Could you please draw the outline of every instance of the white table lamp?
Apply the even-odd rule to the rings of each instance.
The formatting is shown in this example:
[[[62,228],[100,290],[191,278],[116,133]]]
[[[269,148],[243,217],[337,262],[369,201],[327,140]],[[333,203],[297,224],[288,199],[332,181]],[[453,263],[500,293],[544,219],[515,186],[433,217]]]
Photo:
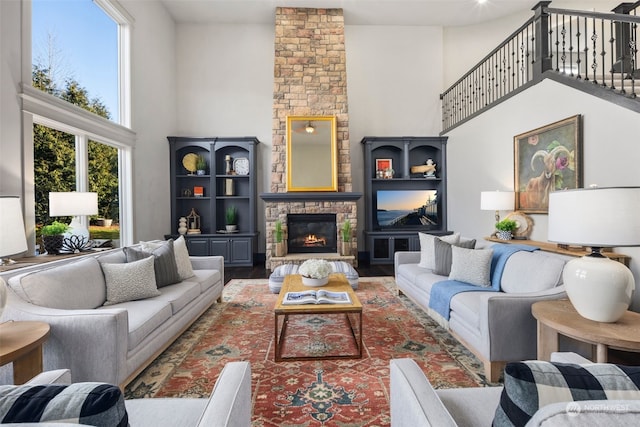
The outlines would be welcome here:
[[[28,249],[22,212],[22,209],[19,197],[15,196],[0,196],[0,265],[6,265],[16,263],[8,257],[24,252]]]
[[[594,188],[559,191],[550,193],[548,215],[548,241],[590,247],[592,252],[586,256],[569,261],[564,268],[563,279],[570,300],[578,313],[585,318],[600,322],[616,322],[629,307],[635,283],[632,273],[626,266],[603,255],[601,249],[607,247],[640,246],[640,187],[619,187],[617,188]]]
[[[514,206],[514,192],[508,191],[481,191],[481,210],[490,210],[495,211],[495,220],[497,223],[500,219],[499,210],[513,210]]]
[[[97,193],[93,192],[49,192],[49,214],[51,217],[66,216],[72,216],[73,218],[70,224],[70,230],[64,235],[69,239],[77,240],[78,245],[74,244],[72,246],[81,246],[73,249],[81,249],[88,243],[90,238],[88,229],[81,220],[80,216],[96,215],[98,212],[98,200]],[[66,242],[67,247],[71,241]]]

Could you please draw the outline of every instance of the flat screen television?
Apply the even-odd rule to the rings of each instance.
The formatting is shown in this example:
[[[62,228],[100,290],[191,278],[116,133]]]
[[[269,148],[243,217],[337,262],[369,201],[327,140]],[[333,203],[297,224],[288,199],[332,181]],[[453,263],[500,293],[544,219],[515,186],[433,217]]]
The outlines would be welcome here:
[[[378,190],[376,193],[376,218],[377,229],[435,229],[439,228],[439,220],[437,190]]]

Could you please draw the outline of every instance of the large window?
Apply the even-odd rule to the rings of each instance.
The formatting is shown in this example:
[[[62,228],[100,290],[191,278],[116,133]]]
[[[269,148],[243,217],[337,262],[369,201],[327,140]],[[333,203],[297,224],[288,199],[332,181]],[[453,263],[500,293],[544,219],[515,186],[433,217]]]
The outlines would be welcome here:
[[[23,104],[26,120],[33,122],[33,178],[34,218],[36,227],[60,218],[48,218],[48,193],[52,191],[94,191],[98,193],[99,214],[91,219],[94,224],[101,218],[111,219],[118,228],[107,237],[119,238],[122,244],[132,243],[131,216],[131,151],[136,135],[127,128],[129,124],[129,39],[131,18],[116,0],[25,0],[26,16],[32,17],[24,24],[31,27],[31,85],[23,85]],[[103,235],[91,236],[103,239]]]
[[[118,70],[118,24],[91,0],[32,0],[32,68],[44,74],[53,89],[52,94],[62,97],[62,93],[71,82],[78,87],[84,88],[96,105],[100,104],[102,116],[119,123]],[[40,89],[47,91],[47,87],[39,86]]]

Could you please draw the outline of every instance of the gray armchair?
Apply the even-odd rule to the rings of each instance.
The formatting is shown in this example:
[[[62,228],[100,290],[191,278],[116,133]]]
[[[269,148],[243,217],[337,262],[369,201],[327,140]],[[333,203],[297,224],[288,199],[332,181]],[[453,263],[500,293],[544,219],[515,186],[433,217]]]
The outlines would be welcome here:
[[[249,427],[251,423],[252,398],[251,393],[251,371],[249,362],[229,362],[224,367],[209,398],[157,398],[124,400],[130,427]],[[70,384],[71,378],[69,370],[64,369],[54,371],[44,372],[28,382],[25,386],[60,384]],[[60,423],[45,422],[39,423],[4,424],[23,427],[30,426],[46,426],[59,427],[69,425]],[[21,386],[3,386],[7,387],[23,387]]]

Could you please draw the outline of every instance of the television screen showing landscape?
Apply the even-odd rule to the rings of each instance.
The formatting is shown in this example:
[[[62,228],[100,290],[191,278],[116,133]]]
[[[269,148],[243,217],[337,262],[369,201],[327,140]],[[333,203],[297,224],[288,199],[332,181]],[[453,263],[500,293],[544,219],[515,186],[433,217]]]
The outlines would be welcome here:
[[[381,190],[377,192],[377,222],[379,227],[384,228],[408,228],[419,227],[432,228],[438,225],[437,194],[436,190]]]

